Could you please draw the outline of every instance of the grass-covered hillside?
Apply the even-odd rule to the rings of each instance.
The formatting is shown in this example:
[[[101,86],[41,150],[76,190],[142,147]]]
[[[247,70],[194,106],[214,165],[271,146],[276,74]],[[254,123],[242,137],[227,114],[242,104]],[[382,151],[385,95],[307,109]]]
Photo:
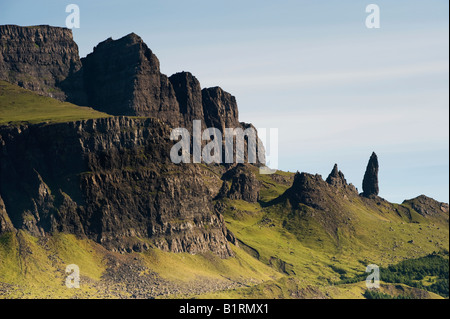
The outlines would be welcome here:
[[[39,95],[34,92],[30,91],[4,81],[0,81],[0,125],[26,123],[34,124],[47,122],[48,123],[66,122],[71,121],[108,117],[110,115],[96,111],[91,108],[78,106],[70,103],[64,102],[48,97]]]
[[[257,169],[251,168],[261,184],[260,200],[256,203],[226,199],[220,200],[227,226],[237,239],[236,245],[230,244],[236,257],[221,259],[211,253],[205,254],[170,253],[153,248],[146,251],[121,254],[109,251],[96,243],[67,234],[58,233],[46,238],[35,238],[23,231],[3,234],[0,238],[0,297],[20,297],[69,298],[74,297],[129,298],[381,298],[448,298],[448,258],[449,230],[444,217],[430,219],[411,209],[411,205],[401,205],[362,198],[357,195],[338,196],[340,190],[330,189],[338,192],[333,206],[340,208],[341,216],[330,207],[327,212],[286,201],[285,194],[292,184],[293,174],[282,172],[272,175],[259,175]],[[65,287],[65,266],[74,263],[79,265],[81,273],[81,289],[69,289]],[[367,264],[380,265],[381,287],[376,290],[367,290],[365,283]],[[339,226],[337,231],[322,214],[335,214],[336,221],[343,219],[348,224]],[[221,183],[222,169],[201,166],[217,175],[217,179],[209,178],[207,183]]]
[[[240,241],[240,247],[259,260],[285,275],[281,280],[256,286],[249,289],[241,289],[231,293],[232,297],[249,297],[254,296],[284,298],[294,297],[349,298],[363,298],[366,289],[364,281],[368,274],[364,275],[367,264],[377,264],[381,269],[382,290],[394,296],[405,295],[404,289],[409,291],[407,295],[413,297],[439,297],[437,292],[441,292],[441,297],[447,297],[444,286],[448,287],[448,247],[449,243],[448,212],[441,211],[440,207],[434,208],[438,215],[425,216],[412,209],[410,202],[403,205],[389,203],[381,199],[368,199],[342,189],[329,187],[323,182],[312,184],[311,188],[317,192],[319,204],[315,207],[295,203],[286,195],[294,177],[285,172],[272,175],[258,175],[262,185],[259,202],[253,204],[242,201],[227,200],[225,215],[227,226]],[[444,257],[440,257],[440,277],[426,267],[411,268],[410,278],[421,278],[420,281],[395,280],[389,271],[406,260],[420,258],[435,252],[442,252]],[[396,284],[406,284],[403,289],[396,289]],[[212,296],[229,295],[229,291]],[[359,275],[359,280],[347,280]],[[441,267],[447,262],[446,270]],[[447,271],[447,278],[442,274]]]

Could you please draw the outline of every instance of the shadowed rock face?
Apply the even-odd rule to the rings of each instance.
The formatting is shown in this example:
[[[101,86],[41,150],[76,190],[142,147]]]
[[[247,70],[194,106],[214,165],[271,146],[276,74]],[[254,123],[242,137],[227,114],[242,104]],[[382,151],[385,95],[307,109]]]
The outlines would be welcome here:
[[[172,85],[167,77],[160,73],[159,60],[137,34],[132,33],[118,40],[108,39],[97,45],[92,53],[82,60],[85,88],[87,93],[89,105],[94,108],[113,115],[129,115],[157,117],[174,125],[178,125],[181,120],[179,106]]]
[[[201,120],[203,129],[207,127],[215,127],[223,132],[223,128],[247,128],[249,124],[239,123],[237,105],[235,97],[218,87],[202,89],[198,80],[189,72],[176,73],[169,78],[160,72],[159,60],[138,35],[131,33],[117,40],[108,39],[98,44],[88,56],[80,60],[77,45],[73,40],[71,29],[46,26],[26,27],[5,25],[0,27],[0,79],[4,80],[45,95],[80,105],[87,105],[97,110],[116,116],[133,116],[154,117],[164,121],[173,127],[184,127],[190,130],[193,120]]]
[[[235,97],[224,91],[219,87],[213,87],[215,88],[202,89],[203,111],[205,118],[206,125],[209,127],[215,127],[224,130],[224,128],[233,128],[240,127],[238,120],[238,110]]]
[[[421,195],[417,197],[409,200],[406,200],[402,203],[409,205],[416,211],[423,216],[431,216],[438,215],[442,213],[449,214],[449,206],[447,203],[439,202],[431,198],[424,195]]]
[[[156,117],[175,127],[183,127],[190,128],[193,120],[202,120],[203,127],[230,128],[240,127],[236,99],[230,94],[217,87],[202,90],[199,81],[189,72],[176,73],[169,78],[160,72],[159,60],[138,35],[132,33],[117,40],[108,39],[98,44],[86,58],[80,60],[77,46],[73,39],[71,30],[64,28],[46,26],[26,27],[3,25],[0,29],[0,79],[13,83],[41,94],[80,105],[88,105],[100,111],[113,115]]]
[[[140,251],[153,245],[166,251],[197,253],[211,251],[223,258],[233,255],[226,240],[227,232],[222,215],[214,211],[212,200],[220,189],[221,179],[200,165],[175,165],[170,162],[169,153],[171,145],[169,138],[169,127],[154,119],[132,119],[124,117],[111,118],[38,126],[6,127],[0,128],[0,230],[5,231],[12,227],[29,231],[32,235],[39,236],[56,231],[85,236],[100,243],[109,249],[122,252]],[[212,183],[203,183],[207,177]]]
[[[348,189],[352,191],[353,192],[357,193],[357,191],[356,187],[352,184],[348,184],[345,178],[343,173],[339,170],[337,164],[335,164],[331,172],[327,178],[326,181],[329,185],[339,188],[340,187]]]
[[[258,202],[260,187],[260,183],[251,169],[248,165],[238,164],[225,173],[223,177],[225,180],[219,193],[218,197],[227,197],[231,199],[236,199],[254,203]],[[230,180],[231,184],[229,190],[226,180]]]
[[[191,123],[195,120],[202,120],[202,124],[205,125],[204,119],[201,87],[199,82],[191,73],[187,72],[181,72],[170,76],[169,80],[172,85],[175,92],[176,96],[179,106],[179,110],[183,117],[186,126],[191,126]]]
[[[14,229],[9,217],[6,211],[6,208],[2,198],[0,196],[0,234],[3,234],[1,233],[11,231]]]
[[[331,172],[327,178],[326,181],[328,184],[335,186],[346,186],[347,184],[344,175],[338,168],[337,164],[335,164]]]
[[[288,189],[287,194],[291,202],[304,204],[315,208],[322,209],[324,208],[326,203],[328,192],[329,187],[326,182],[322,179],[321,175],[314,175],[302,172],[302,173],[297,172],[294,177],[294,181],[292,187]]]
[[[378,172],[379,168],[377,155],[373,152],[369,160],[363,180],[363,191],[362,196],[367,197],[377,196],[379,192],[378,181]]]
[[[84,81],[89,103],[89,106],[109,114],[118,115],[131,115],[155,117],[164,121],[174,127],[184,127],[191,130],[193,120],[201,120],[203,129],[207,127],[219,128],[223,133],[225,128],[245,127],[239,122],[237,105],[235,97],[218,87],[201,89],[200,82],[189,72],[176,73],[169,78],[160,72],[159,63],[157,58],[139,36],[132,33],[118,40],[109,39],[99,44],[92,53],[82,60]]]
[[[78,47],[72,36],[72,31],[66,28],[52,27],[46,25],[31,27],[22,27],[14,25],[0,25],[0,79],[4,80],[47,96],[62,100],[66,100],[81,105],[86,104],[81,75],[81,63],[79,58]]]

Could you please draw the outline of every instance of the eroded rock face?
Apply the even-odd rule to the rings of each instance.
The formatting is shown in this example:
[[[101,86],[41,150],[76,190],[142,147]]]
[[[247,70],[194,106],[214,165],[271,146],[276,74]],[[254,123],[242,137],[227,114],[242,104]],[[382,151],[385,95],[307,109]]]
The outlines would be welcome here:
[[[121,117],[58,124],[0,128],[0,193],[4,203],[2,210],[2,231],[11,227],[26,230],[39,237],[53,231],[63,231],[91,238],[114,250],[123,251],[142,250],[154,245],[165,250],[195,252],[212,251],[223,257],[232,255],[226,240],[227,231],[221,214],[211,207],[212,199],[219,192],[222,181],[203,183],[202,174],[208,174],[200,165],[175,165],[170,162],[169,152],[174,143],[169,140],[171,128],[184,127],[190,130],[193,120],[202,120],[202,127],[229,128],[251,128],[251,124],[239,123],[236,100],[232,95],[217,87],[202,90],[199,81],[189,72],[177,73],[169,78],[160,72],[159,61],[138,35],[132,33],[118,40],[107,39],[95,47],[94,51],[81,61],[70,30],[46,26],[28,27],[0,26],[0,78],[40,93],[77,104],[90,106],[98,110],[117,116],[135,115],[150,118],[141,120]],[[226,190],[226,195],[253,202],[257,200],[259,190],[255,176],[241,173],[231,178],[231,188]]]
[[[227,232],[222,215],[214,210],[212,199],[219,191],[222,180],[201,165],[175,165],[170,162],[170,153],[169,127],[154,119],[132,119],[124,117],[111,118],[50,125],[23,126],[19,128],[7,127],[0,128],[0,191],[4,204],[0,203],[2,230],[9,226],[5,222],[5,211],[15,229],[25,229],[37,237],[55,231],[62,231],[88,237],[115,251],[140,251],[152,245],[168,251],[197,253],[211,251],[222,257],[232,256],[227,240]],[[206,177],[210,182],[204,183]]]
[[[294,181],[291,187],[281,196],[273,201],[281,203],[292,209],[289,217],[293,222],[287,221],[283,226],[289,229],[295,229],[295,220],[307,223],[319,224],[331,238],[335,239],[335,243],[339,241],[339,231],[352,232],[352,218],[354,217],[348,210],[347,205],[358,198],[358,194],[348,187],[335,186],[331,185],[322,179],[321,175],[314,175],[302,172],[297,172],[294,177]]]
[[[201,120],[205,128],[204,116],[203,112],[202,95],[200,83],[191,73],[187,72],[181,72],[170,76],[169,80],[172,85],[175,92],[176,96],[179,106],[179,110],[183,117],[185,125],[189,128],[194,120]]]
[[[0,25],[0,79],[4,80],[47,96],[62,100],[66,100],[81,105],[86,104],[81,75],[81,65],[77,45],[73,39],[71,29],[43,25],[32,27],[22,27],[14,25]]]
[[[79,60],[77,44],[72,39],[72,33],[69,29],[46,26],[26,27],[10,26],[0,26],[0,78],[19,85],[36,92],[80,105],[86,105],[108,114],[119,116],[137,116],[158,118],[173,127],[183,127],[192,132],[192,121],[201,120],[203,130],[208,127],[219,129],[223,135],[225,128],[241,128],[245,130],[252,125],[239,122],[237,105],[235,97],[218,87],[202,89],[198,80],[189,72],[176,73],[169,78],[160,72],[159,60],[138,35],[131,33],[117,40],[108,39],[98,44],[86,58]]]
[[[329,175],[326,180],[327,183],[334,186],[342,187],[347,185],[344,175],[338,168],[337,164],[335,164],[333,168],[333,169]]]
[[[370,197],[377,196],[379,192],[378,179],[378,172],[379,168],[377,155],[373,152],[369,160],[363,180],[363,191],[362,195],[365,197]]]
[[[294,181],[292,186],[287,192],[290,199],[295,203],[300,203],[319,209],[324,209],[326,206],[326,202],[328,198],[328,186],[319,174],[314,175],[310,174],[302,172],[302,173],[297,172],[294,177]]]
[[[343,173],[339,170],[337,164],[335,164],[331,172],[327,178],[326,181],[329,185],[336,187],[340,187],[348,189],[356,193],[357,193],[357,190],[355,186],[350,183],[351,184],[348,184],[345,178]]]
[[[89,106],[112,115],[124,115],[151,116],[159,118],[176,126],[180,123],[179,106],[172,85],[167,77],[160,73],[159,60],[137,34],[132,33],[117,40],[108,39],[98,44],[92,53],[82,60],[83,66],[84,83],[88,98]]]
[[[2,198],[0,196],[0,234],[4,233],[5,232],[11,231],[14,229],[9,217],[7,213],[6,212],[6,208]]]
[[[213,127],[221,129],[223,133],[225,128],[235,128],[241,126],[238,120],[238,112],[236,98],[229,93],[224,91],[219,87],[202,89],[203,111],[207,127]]]
[[[449,206],[447,203],[439,202],[431,198],[424,195],[421,195],[417,197],[409,200],[405,200],[402,204],[410,205],[413,209],[423,216],[427,217],[430,216],[445,214],[449,215]]]
[[[259,196],[259,191],[261,186],[258,180],[255,175],[247,165],[238,164],[227,172],[223,177],[231,181],[231,185],[226,195],[229,199],[239,199],[244,200],[251,203],[257,203]],[[221,191],[223,191],[223,185]],[[226,182],[223,183],[226,185]]]

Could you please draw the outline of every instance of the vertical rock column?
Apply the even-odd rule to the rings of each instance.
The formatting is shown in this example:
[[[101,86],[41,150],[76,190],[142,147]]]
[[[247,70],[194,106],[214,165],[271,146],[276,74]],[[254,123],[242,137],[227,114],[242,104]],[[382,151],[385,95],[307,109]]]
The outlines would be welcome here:
[[[370,197],[377,196],[379,192],[378,179],[378,173],[379,167],[378,160],[377,156],[375,152],[373,152],[369,160],[363,180],[363,191],[362,195],[365,197]]]

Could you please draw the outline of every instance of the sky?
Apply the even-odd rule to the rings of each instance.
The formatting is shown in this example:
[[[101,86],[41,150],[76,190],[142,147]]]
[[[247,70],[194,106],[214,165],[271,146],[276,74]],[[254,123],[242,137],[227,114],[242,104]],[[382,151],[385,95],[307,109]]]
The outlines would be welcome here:
[[[279,128],[279,169],[321,174],[325,179],[336,162],[347,179],[362,192],[362,180],[367,163],[373,150],[377,153],[380,165],[379,179],[380,196],[397,203],[423,194],[448,203],[449,199],[449,2],[445,0],[339,0],[270,0],[171,0],[129,1],[0,0],[0,24],[65,26],[67,4],[75,3],[80,7],[80,29],[72,29],[82,57],[90,53],[95,45],[109,37],[117,39],[131,32],[138,34],[159,58],[162,72],[168,75],[181,71],[189,71],[195,75],[203,87],[220,86],[235,96],[238,103],[240,120],[253,123],[257,128]],[[380,29],[368,29],[365,24],[366,6],[372,3],[380,7]]]

